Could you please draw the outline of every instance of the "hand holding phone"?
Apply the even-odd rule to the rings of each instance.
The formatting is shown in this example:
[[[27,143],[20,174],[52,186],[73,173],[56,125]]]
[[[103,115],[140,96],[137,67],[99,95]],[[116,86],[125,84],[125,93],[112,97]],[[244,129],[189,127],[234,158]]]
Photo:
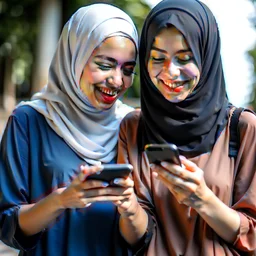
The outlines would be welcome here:
[[[129,175],[133,170],[133,166],[129,164],[106,164],[101,166],[103,167],[102,171],[98,174],[93,174],[87,177],[86,180],[90,180],[94,179],[95,180],[99,180],[107,182],[112,184],[111,180],[112,181],[116,178],[127,178]]]
[[[182,166],[179,156],[179,152],[177,146],[174,144],[168,143],[170,144],[147,144],[145,147],[145,151],[147,155],[148,159],[150,163],[158,164],[158,165],[163,161],[169,162],[174,164]]]

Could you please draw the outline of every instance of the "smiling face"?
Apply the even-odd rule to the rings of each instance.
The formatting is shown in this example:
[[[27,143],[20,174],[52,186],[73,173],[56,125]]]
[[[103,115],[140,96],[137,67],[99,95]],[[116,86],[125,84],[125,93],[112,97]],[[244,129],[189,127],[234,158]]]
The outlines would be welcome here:
[[[171,102],[179,102],[185,100],[192,92],[198,83],[200,78],[200,73],[192,52],[183,36],[174,26],[162,29],[160,33],[156,36],[152,47],[150,53],[148,64],[148,69],[149,75],[152,81],[157,88],[166,99]]]
[[[136,58],[136,49],[134,43],[128,38],[120,36],[115,36],[106,39],[99,47],[95,49],[84,68],[80,82],[80,87],[84,94],[86,95],[92,106],[98,109],[109,109],[115,102],[132,84],[133,80],[133,76]]]

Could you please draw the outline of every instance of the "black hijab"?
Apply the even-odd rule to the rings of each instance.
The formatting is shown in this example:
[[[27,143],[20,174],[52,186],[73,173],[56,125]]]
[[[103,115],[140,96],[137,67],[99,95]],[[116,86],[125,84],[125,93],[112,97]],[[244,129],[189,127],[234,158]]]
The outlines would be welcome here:
[[[227,112],[228,100],[226,94],[225,84],[220,53],[220,42],[219,33],[215,18],[212,13],[206,5],[196,0],[164,0],[154,7],[145,20],[142,32],[140,46],[141,96],[141,102],[142,116],[139,129],[140,129],[138,141],[141,149],[148,143],[173,143],[177,145],[181,154],[188,157],[193,157],[211,151],[216,139],[227,123]],[[147,69],[147,64],[151,47],[155,37],[161,29],[169,25],[173,25],[183,34],[193,53],[201,74],[199,82],[193,92],[184,100],[177,103],[173,103],[166,100],[151,81]]]

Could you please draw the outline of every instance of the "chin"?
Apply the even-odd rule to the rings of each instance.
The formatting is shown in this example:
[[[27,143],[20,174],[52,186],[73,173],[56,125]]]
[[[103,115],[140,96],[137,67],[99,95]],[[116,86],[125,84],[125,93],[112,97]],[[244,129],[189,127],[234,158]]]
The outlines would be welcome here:
[[[98,109],[101,110],[107,110],[111,108],[114,104],[116,102],[111,103],[113,104],[109,104],[101,103],[102,104],[98,105]]]
[[[169,95],[165,97],[166,96],[164,96],[166,100],[168,100],[170,102],[174,103],[178,103],[185,100],[187,97],[186,95],[171,96]]]

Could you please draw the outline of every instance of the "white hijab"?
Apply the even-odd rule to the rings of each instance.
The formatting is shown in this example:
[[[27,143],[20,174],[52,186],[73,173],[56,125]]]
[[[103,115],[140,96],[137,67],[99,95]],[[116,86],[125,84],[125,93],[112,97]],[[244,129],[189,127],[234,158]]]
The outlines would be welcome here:
[[[122,35],[131,39],[138,50],[138,37],[136,28],[130,17],[120,9],[111,5],[105,4],[94,4],[89,6],[80,8],[70,19],[64,26],[56,51],[50,66],[49,73],[48,83],[40,92],[35,94],[29,102],[22,102],[17,106],[26,105],[31,106],[43,115],[52,129],[80,156],[89,164],[109,163],[116,155],[116,146],[118,137],[119,125],[123,117],[133,109],[122,103],[118,100],[109,110],[97,110],[90,104],[87,98],[80,89],[80,78],[85,65],[90,57],[94,49],[97,47],[107,38],[114,35]]]

